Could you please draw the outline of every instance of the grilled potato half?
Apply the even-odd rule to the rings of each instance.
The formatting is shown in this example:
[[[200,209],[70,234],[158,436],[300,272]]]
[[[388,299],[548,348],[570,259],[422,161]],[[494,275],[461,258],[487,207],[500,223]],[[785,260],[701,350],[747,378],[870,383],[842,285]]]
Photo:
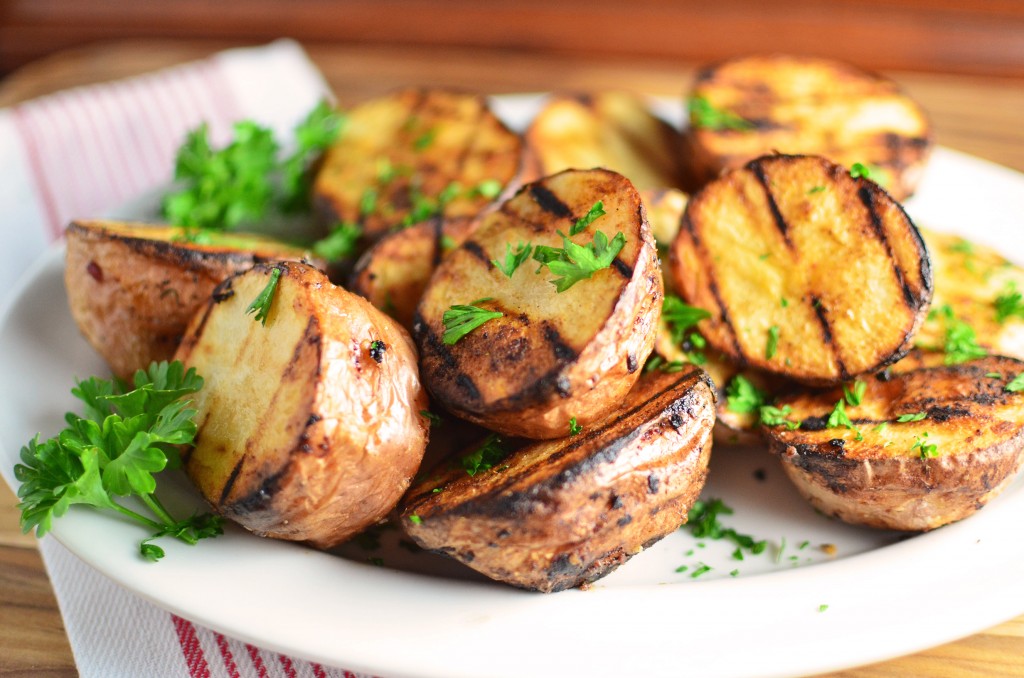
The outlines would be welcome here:
[[[694,80],[689,101],[690,129],[684,145],[693,176],[699,184],[715,179],[723,169],[738,168],[755,157],[774,152],[823,156],[847,168],[859,163],[871,169],[876,178],[897,200],[904,200],[914,193],[933,145],[933,127],[921,107],[892,81],[838,62],[815,58],[778,55],[743,57],[703,69]]]
[[[407,89],[359,104],[348,112],[345,128],[336,143],[325,153],[313,184],[314,203],[327,221],[359,224],[370,243],[393,229],[417,223],[439,214],[448,217],[474,217],[503,193],[508,196],[521,180],[525,170],[533,171],[533,165],[527,161],[523,141],[493,114],[484,96],[441,90]]]
[[[566,435],[571,417],[586,426],[603,418],[631,388],[652,348],[662,295],[662,283],[655,246],[639,195],[626,178],[606,170],[569,170],[529,185],[487,217],[471,237],[444,259],[433,276],[416,313],[414,331],[421,353],[421,371],[425,384],[446,410],[504,434],[532,438],[556,438]],[[505,263],[528,246],[535,256],[571,255],[577,259],[558,259],[565,272],[556,265],[529,258],[507,275],[494,262]],[[593,260],[608,259],[607,266],[582,277],[585,247]],[[487,321],[461,336],[456,336],[458,321],[481,317]],[[600,202],[605,213],[583,227],[588,215],[594,214]],[[558,292],[566,281],[580,274],[578,281]]]
[[[785,424],[765,428],[771,450],[780,456],[785,472],[814,507],[846,522],[899,530],[929,530],[974,514],[1013,480],[1024,463],[1024,395],[1011,382],[1024,372],[1024,361],[993,356],[962,364],[948,365],[942,354],[915,352],[878,377],[866,379],[860,404],[852,407],[841,389],[781,398],[777,406],[790,409],[786,417],[800,427],[792,430]],[[850,426],[829,426],[829,420],[841,401]]]
[[[542,175],[550,175],[566,169],[601,167],[624,174],[640,191],[681,187],[681,171],[679,155],[680,135],[676,129],[653,114],[640,96],[626,92],[609,91],[575,96],[564,95],[551,97],[534,119],[524,137],[538,163]]]
[[[590,584],[687,521],[687,513],[703,487],[711,448],[711,431],[714,421],[714,390],[703,371],[693,367],[679,374],[656,373],[641,380],[622,402],[621,410],[568,438],[533,443],[501,458],[501,449],[475,450],[454,463],[442,464],[411,489],[401,505],[401,526],[422,547],[447,554],[491,578],[531,590],[549,592]]]
[[[414,313],[435,269],[446,254],[463,242],[479,222],[473,218],[436,218],[386,235],[360,257],[350,278],[349,289],[366,298],[376,307],[397,320],[402,326],[411,331]]]
[[[259,266],[223,282],[214,292],[210,302],[197,313],[175,357],[204,376],[205,386],[195,397],[198,431],[193,449],[184,456],[187,473],[216,511],[260,535],[304,542],[328,549],[386,516],[410,484],[424,454],[429,425],[421,413],[428,401],[418,379],[415,349],[406,331],[363,299],[329,283],[323,272],[298,262]],[[269,312],[259,321],[249,311],[250,305],[269,298]]]
[[[66,229],[66,253],[65,282],[71,314],[83,335],[119,378],[127,379],[154,361],[170,360],[191,317],[209,297],[215,286],[228,277],[260,262],[285,259],[298,260],[309,256],[307,251],[259,236],[238,234],[209,234],[202,243],[188,241],[182,229],[177,227],[104,221],[74,221]]]
[[[974,334],[978,345],[992,353],[1024,360],[1024,270],[1014,265],[992,249],[955,235],[920,229],[929,250],[935,281],[932,309],[916,338],[916,345],[933,350],[944,350],[952,332],[967,325]]]
[[[697,326],[712,347],[738,366],[751,366],[811,385],[831,385],[875,370],[900,358],[909,349],[911,338],[925,318],[933,289],[928,255],[920,235],[902,208],[874,183],[861,177],[855,179],[843,168],[817,156],[764,156],[720,177],[690,199],[669,257],[674,287],[688,304],[708,310],[712,315]]]

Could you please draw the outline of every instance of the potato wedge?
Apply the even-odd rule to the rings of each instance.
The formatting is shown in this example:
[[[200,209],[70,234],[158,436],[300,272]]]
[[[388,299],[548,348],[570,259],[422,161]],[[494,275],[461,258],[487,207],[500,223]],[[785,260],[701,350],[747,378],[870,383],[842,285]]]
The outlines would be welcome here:
[[[641,96],[621,91],[609,91],[589,94],[552,96],[535,117],[524,137],[538,162],[541,174],[546,176],[568,169],[604,168],[623,174],[641,191],[668,188],[677,188],[681,185],[679,152],[680,136],[676,129],[652,113]]]
[[[913,195],[933,145],[933,127],[921,107],[892,81],[842,63],[817,58],[777,55],[743,57],[701,69],[692,87],[690,99],[690,129],[684,145],[694,178],[701,184],[714,179],[722,170],[742,167],[748,160],[773,152],[824,156],[847,168],[859,163],[872,169],[875,178],[898,201]]]
[[[398,321],[402,326],[411,332],[414,313],[435,269],[445,255],[464,241],[478,224],[478,220],[466,218],[434,219],[385,235],[357,261],[349,283],[350,290],[368,299],[373,305]]]
[[[932,293],[932,277],[924,242],[902,208],[871,181],[852,177],[844,168],[818,157],[777,155],[760,158],[713,181],[690,199],[669,257],[675,289],[688,304],[708,310],[712,316],[697,325],[709,344],[739,366],[751,366],[811,385],[834,384],[877,369],[900,358],[909,348],[912,337],[925,318]]]
[[[421,368],[424,383],[444,407],[455,414],[505,434],[533,438],[564,437],[574,416],[584,427],[604,417],[635,382],[652,346],[663,293],[656,251],[639,196],[627,179],[608,170],[569,170],[529,185],[487,217],[469,240],[448,255],[435,272],[417,311],[413,329],[422,355]],[[602,238],[607,242],[602,254],[610,263],[559,292],[554,280],[568,281],[576,272],[560,274],[551,265],[528,259],[508,276],[493,261],[504,262],[512,251],[529,245],[536,256],[541,246],[562,250],[570,246],[597,249]],[[445,320],[446,312],[467,317],[453,306],[472,306],[497,315],[460,338]],[[571,237],[571,229],[600,203],[606,213]]]
[[[437,215],[448,217],[474,217],[501,195],[511,195],[527,170],[533,171],[520,136],[510,130],[492,113],[484,96],[441,90],[408,89],[362,103],[350,110],[340,139],[325,153],[313,184],[314,203],[326,222],[359,223],[367,240],[372,242],[391,230],[423,221]]]
[[[951,314],[955,322],[966,324],[974,333],[978,345],[992,353],[1024,360],[1024,270],[1014,265],[992,249],[969,241],[959,236],[920,229],[930,254],[935,285],[932,309],[916,337],[915,345],[933,350],[943,350],[947,345]]]
[[[847,522],[897,530],[929,530],[973,514],[1010,483],[1024,464],[1024,393],[1008,390],[1010,382],[1024,372],[1024,361],[996,356],[957,365],[946,365],[941,354],[915,352],[882,374],[865,380],[863,396],[858,406],[850,406],[841,389],[780,398],[778,407],[790,409],[786,418],[801,425],[793,431],[784,424],[765,428],[771,450],[780,456],[784,470],[802,494],[816,509]],[[828,419],[841,400],[851,427],[829,426]]]
[[[109,365],[114,375],[127,380],[138,369],[147,367],[151,362],[170,360],[190,319],[219,283],[230,276],[263,261],[309,258],[307,251],[259,236],[244,234],[212,234],[202,243],[186,241],[182,228],[130,223],[82,220],[72,222],[66,229],[66,253],[65,282],[71,314],[85,338]]]
[[[642,379],[625,398],[622,409],[569,438],[533,443],[502,458],[472,451],[459,462],[442,464],[411,489],[401,505],[401,527],[422,547],[447,554],[491,578],[531,590],[549,592],[590,584],[687,521],[687,513],[703,487],[711,448],[711,431],[714,420],[714,390],[703,371],[693,367],[679,374],[656,373]]]
[[[206,386],[195,397],[198,431],[193,449],[184,456],[186,472],[216,511],[262,536],[307,542],[322,549],[331,547],[386,516],[410,484],[427,447],[428,421],[420,413],[428,403],[418,378],[415,349],[406,331],[363,299],[331,284],[320,270],[297,262],[257,266],[220,284],[207,305],[195,316],[175,356],[204,377]],[[268,288],[271,301],[264,325],[246,310]]]

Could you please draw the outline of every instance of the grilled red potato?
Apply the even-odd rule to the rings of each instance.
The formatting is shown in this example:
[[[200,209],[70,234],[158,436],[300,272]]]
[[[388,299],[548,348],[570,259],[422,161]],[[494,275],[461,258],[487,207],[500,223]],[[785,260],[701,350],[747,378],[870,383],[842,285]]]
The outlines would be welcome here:
[[[687,303],[712,313],[697,326],[712,348],[740,367],[749,366],[812,385],[834,384],[878,369],[900,358],[910,347],[912,337],[925,318],[932,293],[932,278],[925,244],[902,208],[874,183],[861,177],[854,178],[843,168],[817,156],[764,156],[724,175],[690,198],[670,254],[671,275],[677,291]]]
[[[510,130],[493,114],[484,96],[442,90],[408,89],[365,102],[348,111],[345,126],[337,142],[324,155],[313,184],[314,204],[328,223],[343,222],[361,225],[365,239],[371,243],[388,232],[440,215],[449,218],[474,217],[501,195],[508,196],[534,167],[525,152],[521,137]]]
[[[288,259],[297,260],[310,257],[307,251],[256,235],[205,233],[202,243],[187,241],[183,229],[176,227],[104,221],[74,221],[67,228],[65,282],[71,314],[85,338],[108,364],[115,375],[128,380],[136,370],[146,368],[151,362],[170,360],[190,319],[219,283],[229,276],[249,268],[259,262]]]
[[[913,195],[933,145],[933,127],[921,107],[892,81],[842,63],[817,58],[775,55],[743,57],[701,69],[692,87],[689,100],[690,128],[684,145],[690,169],[698,185],[716,178],[722,170],[742,167],[748,160],[773,152],[824,156],[846,168],[858,163],[870,169],[874,177],[898,201]]]
[[[539,165],[540,173],[545,176],[569,169],[605,168],[623,174],[641,191],[678,187],[682,184],[679,154],[680,134],[675,128],[651,113],[642,97],[626,92],[609,91],[589,94],[553,96],[536,116],[525,134],[526,140]]]
[[[421,352],[421,370],[425,384],[444,407],[456,415],[508,435],[538,438],[564,437],[573,416],[585,427],[605,416],[634,384],[652,348],[662,295],[662,284],[654,242],[637,192],[623,176],[606,170],[566,171],[529,185],[487,217],[471,237],[442,261],[430,282],[417,311],[413,329]],[[494,262],[505,263],[511,251],[530,246],[536,256],[539,248],[593,247],[602,237],[607,243],[603,256],[613,255],[608,265],[560,292],[553,281],[568,279],[532,258],[525,261],[508,276]],[[463,336],[454,336],[455,325],[445,321],[445,313],[462,315],[469,305],[483,313],[498,314]],[[601,202],[606,213],[575,234],[569,234]],[[624,243],[616,254],[614,242]]]
[[[441,219],[437,218],[386,235],[360,257],[351,276],[349,289],[366,298],[376,307],[397,320],[402,326],[411,331],[414,313],[433,272],[446,254],[463,242],[478,223],[476,219],[464,218]]]
[[[447,554],[487,576],[526,589],[549,592],[587,585],[613,570],[635,554],[680,527],[704,484],[711,447],[711,431],[714,421],[714,391],[704,372],[692,367],[679,374],[654,373],[640,381],[622,402],[621,410],[567,438],[533,443],[503,457],[501,449],[474,450],[455,463],[443,463],[411,489],[401,505],[401,526],[420,546]]]
[[[841,389],[780,398],[777,404],[791,423],[765,427],[771,450],[780,456],[784,470],[802,494],[816,509],[847,522],[897,530],[928,530],[967,517],[985,505],[1013,480],[1024,463],[1024,397],[1011,382],[1024,372],[1024,361],[993,356],[962,364],[947,364],[943,354],[914,352],[878,377],[865,378],[860,404],[853,406]],[[828,425],[831,416],[841,401],[850,426]]]
[[[219,513],[262,536],[307,542],[322,549],[331,547],[385,517],[408,488],[425,452],[429,423],[421,413],[428,405],[417,375],[415,350],[408,333],[367,301],[330,284],[323,272],[301,263],[259,265],[220,284],[208,304],[196,314],[175,357],[202,375],[206,385],[195,397],[197,432],[194,448],[184,456],[185,469],[210,504]],[[269,290],[270,305],[263,324],[246,309]]]

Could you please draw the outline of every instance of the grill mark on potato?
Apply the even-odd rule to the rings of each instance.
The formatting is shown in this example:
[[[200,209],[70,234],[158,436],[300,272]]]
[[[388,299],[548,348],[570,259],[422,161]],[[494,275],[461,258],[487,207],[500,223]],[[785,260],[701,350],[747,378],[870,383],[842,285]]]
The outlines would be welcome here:
[[[554,216],[567,219],[573,217],[571,209],[557,196],[540,182],[536,182],[529,185],[529,191],[531,196],[541,209],[548,212]]]
[[[816,295],[812,294],[811,299],[812,306],[815,311],[815,315],[819,322],[822,332],[822,338],[824,345],[830,349],[836,362],[841,378],[844,380],[848,379],[850,375],[838,351],[838,348],[835,343],[830,321],[827,316],[826,310],[820,298]]]
[[[444,219],[439,215],[435,215],[430,221],[434,236],[433,241],[432,265],[434,269],[439,265],[443,257],[444,252],[443,241],[444,234],[443,229]]]
[[[321,337],[319,331],[319,322],[315,316],[310,316],[303,334],[294,347],[292,355],[281,376],[282,382],[294,379],[297,366],[301,363],[301,357],[306,345],[313,344],[316,348],[316,352],[319,353],[321,342]]]
[[[242,456],[238,460],[231,472],[220,494],[217,504],[219,506],[223,506],[231,492],[240,473],[245,463],[246,457]]]
[[[635,269],[617,257],[612,262],[612,268],[615,270],[627,280],[631,280]]]
[[[468,240],[463,243],[463,248],[474,257],[484,263],[488,271],[494,269],[494,265],[487,255],[480,244],[474,240]]]
[[[241,516],[254,513],[268,509],[279,489],[280,480],[288,474],[291,464],[290,457],[281,470],[267,477],[260,486],[249,495],[243,497],[227,506],[222,506],[222,510],[234,515]],[[278,516],[274,516],[275,521]]]
[[[413,321],[414,332],[428,344],[431,350],[430,353],[438,358],[447,369],[452,370],[456,369],[458,365],[448,346],[441,341],[437,335],[423,319],[418,309],[414,314]]]
[[[751,170],[763,189],[768,206],[774,222],[782,237],[788,247],[793,247],[788,232],[789,227],[779,208],[771,189],[769,181],[766,175],[763,163],[755,161],[747,165],[747,168]]]
[[[708,287],[718,306],[721,323],[727,330],[732,343],[736,358],[741,365],[746,365],[748,361],[747,357],[740,345],[736,331],[732,323],[728,309],[723,300],[715,275],[714,269],[707,268],[708,280]]]
[[[543,338],[549,345],[556,360],[561,363],[571,362],[577,358],[578,352],[570,346],[564,341],[556,327],[547,321],[543,321]]]
[[[884,229],[881,216],[878,209],[874,193],[865,184],[858,189],[858,197],[868,212],[872,229],[877,238],[884,248],[888,259],[892,264],[893,272],[903,292],[904,298],[908,306],[915,309],[920,307],[920,300],[916,298],[906,279],[892,248]]]

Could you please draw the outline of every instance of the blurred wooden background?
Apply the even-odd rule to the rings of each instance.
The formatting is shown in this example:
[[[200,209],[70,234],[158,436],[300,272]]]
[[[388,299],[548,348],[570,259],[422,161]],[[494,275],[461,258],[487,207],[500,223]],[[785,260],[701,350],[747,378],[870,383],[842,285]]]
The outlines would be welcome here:
[[[538,54],[644,58],[672,62],[701,62],[743,53],[770,51],[802,52],[842,59],[870,69],[937,72],[1024,78],[1024,2],[1017,0],[714,0],[389,0],[0,0],[0,74],[56,51],[97,42],[133,38],[201,38],[219,44],[250,43],[287,35],[307,44],[350,44],[407,47],[486,47]]]

